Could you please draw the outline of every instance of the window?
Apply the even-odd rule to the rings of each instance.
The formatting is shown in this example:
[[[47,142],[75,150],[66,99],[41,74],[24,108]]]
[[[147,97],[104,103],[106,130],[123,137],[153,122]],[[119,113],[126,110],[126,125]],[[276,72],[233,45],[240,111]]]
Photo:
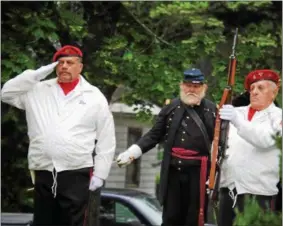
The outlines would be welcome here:
[[[139,222],[139,220],[131,210],[127,207],[120,203],[115,202],[115,212],[116,216],[115,218],[117,223],[121,223],[134,222]]]
[[[140,172],[141,158],[134,160],[132,164],[128,165],[126,169],[126,174],[125,187],[128,188],[134,188],[139,187],[140,181]],[[140,128],[128,128],[128,141],[127,139],[128,147],[129,147],[138,141],[142,135],[142,129]]]
[[[131,209],[122,203],[121,202],[108,199],[102,199],[101,201],[100,214],[100,225],[105,226],[129,226],[133,225],[137,226],[141,226],[142,224],[138,218],[132,211]]]

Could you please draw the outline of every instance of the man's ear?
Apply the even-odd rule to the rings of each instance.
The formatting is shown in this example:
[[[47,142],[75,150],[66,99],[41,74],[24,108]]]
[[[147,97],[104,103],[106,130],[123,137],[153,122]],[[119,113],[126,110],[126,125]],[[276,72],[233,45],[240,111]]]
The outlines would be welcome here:
[[[274,88],[273,94],[274,96],[273,101],[277,96],[279,91],[279,87],[278,86],[275,90]]]
[[[82,72],[83,68],[83,63],[81,63],[80,66],[80,74]]]
[[[203,87],[206,92],[208,88],[208,85],[205,83],[204,85],[203,83]]]

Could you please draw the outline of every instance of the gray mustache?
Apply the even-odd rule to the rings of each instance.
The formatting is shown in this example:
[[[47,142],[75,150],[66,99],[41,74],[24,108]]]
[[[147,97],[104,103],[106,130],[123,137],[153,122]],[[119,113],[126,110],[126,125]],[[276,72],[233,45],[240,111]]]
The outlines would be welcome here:
[[[199,98],[199,96],[193,93],[186,93],[186,96],[190,96],[189,95]]]

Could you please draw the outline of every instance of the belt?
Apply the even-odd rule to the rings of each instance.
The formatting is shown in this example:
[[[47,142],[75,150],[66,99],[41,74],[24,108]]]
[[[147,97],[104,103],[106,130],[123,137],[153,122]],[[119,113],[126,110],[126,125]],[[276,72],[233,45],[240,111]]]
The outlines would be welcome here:
[[[171,155],[180,159],[180,161],[189,160],[196,160],[201,162],[200,179],[200,208],[199,215],[198,226],[204,226],[204,209],[205,199],[206,183],[207,165],[208,157],[206,156],[197,156],[198,152],[191,150],[187,150],[183,148],[172,148],[172,150]]]
[[[201,162],[200,160],[190,159],[185,159],[175,156],[171,155],[170,165],[171,165],[178,169],[179,170],[181,170],[182,167],[197,166],[201,166]]]

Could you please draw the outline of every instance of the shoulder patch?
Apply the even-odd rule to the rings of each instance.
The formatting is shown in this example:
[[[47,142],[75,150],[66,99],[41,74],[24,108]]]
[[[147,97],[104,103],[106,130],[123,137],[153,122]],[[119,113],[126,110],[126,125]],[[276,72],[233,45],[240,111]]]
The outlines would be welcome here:
[[[171,99],[166,99],[165,101],[165,105],[167,105],[171,103]]]

